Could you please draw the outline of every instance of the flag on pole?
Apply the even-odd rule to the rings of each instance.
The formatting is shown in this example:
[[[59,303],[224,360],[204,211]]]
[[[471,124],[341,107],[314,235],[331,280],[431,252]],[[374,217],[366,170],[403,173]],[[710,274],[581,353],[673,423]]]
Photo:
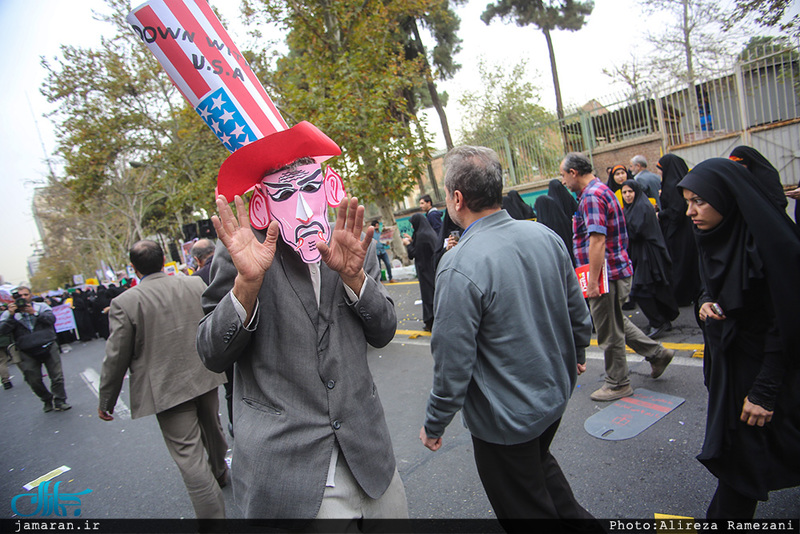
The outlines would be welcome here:
[[[304,121],[290,128],[206,0],[150,0],[132,11],[127,18],[134,31],[153,53],[181,93],[228,150],[233,153],[221,166],[216,189],[229,199],[250,189],[261,179],[266,171],[279,168],[302,157],[312,157],[319,163],[341,153],[339,146],[313,125]]]

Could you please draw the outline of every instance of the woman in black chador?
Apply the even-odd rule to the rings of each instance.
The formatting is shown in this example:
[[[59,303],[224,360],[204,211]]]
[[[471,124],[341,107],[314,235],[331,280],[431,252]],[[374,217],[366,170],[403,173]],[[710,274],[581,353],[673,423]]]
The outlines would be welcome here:
[[[628,252],[633,264],[633,275],[630,295],[648,319],[650,327],[646,335],[654,339],[671,328],[671,323],[680,313],[670,286],[672,263],[653,206],[637,181],[629,180],[622,184],[621,190],[626,226],[629,239]]]
[[[404,235],[404,241],[406,245],[409,258],[414,260],[419,283],[423,310],[423,321],[425,325],[425,330],[430,331],[433,323],[433,305],[435,274],[434,255],[438,239],[437,235],[431,227],[424,214],[416,213],[410,219],[414,231],[413,236]]]
[[[535,202],[535,210],[537,214],[537,222],[543,224],[558,234],[566,246],[574,266],[575,263],[573,249],[573,232],[571,219],[566,215],[557,200],[548,195],[540,195]]]
[[[505,209],[514,220],[529,220],[535,217],[534,209],[523,200],[517,191],[511,189],[502,199],[502,209]]]
[[[570,191],[563,185],[559,179],[554,179],[549,182],[547,195],[556,201],[570,221],[570,227],[572,224],[572,219],[578,208],[578,203]]]
[[[699,318],[705,322],[706,353],[704,359],[704,375],[709,394],[705,440],[698,458],[718,480],[718,486],[707,513],[707,518],[753,518],[758,500],[767,500],[769,491],[800,485],[800,303],[800,285],[796,282],[800,268],[800,238],[797,227],[752,182],[745,168],[727,159],[714,158],[697,165],[678,185],[688,205],[687,214],[692,220],[699,252],[703,292],[700,298]]]
[[[745,166],[755,179],[755,185],[766,195],[768,199],[780,209],[785,210],[788,204],[780,178],[779,172],[761,153],[754,148],[742,145],[734,148],[729,157],[732,160]]]
[[[657,166],[662,175],[661,206],[659,221],[669,255],[672,261],[672,272],[670,281],[674,296],[679,306],[687,306],[696,300],[700,287],[698,260],[694,239],[691,220],[686,215],[686,203],[677,188],[677,184],[688,172],[688,167],[682,158],[672,154],[668,154],[659,159]]]

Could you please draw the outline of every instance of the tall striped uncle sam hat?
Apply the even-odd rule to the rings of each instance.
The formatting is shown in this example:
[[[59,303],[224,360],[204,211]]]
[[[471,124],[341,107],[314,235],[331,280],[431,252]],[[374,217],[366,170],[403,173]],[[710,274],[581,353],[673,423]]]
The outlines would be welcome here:
[[[133,29],[156,57],[177,88],[219,139],[232,153],[221,166],[218,176],[217,191],[228,199],[246,192],[258,183],[267,171],[278,169],[302,157],[310,157],[319,163],[342,153],[338,145],[313,125],[305,121],[289,128],[253,71],[235,45],[206,0],[151,0],[131,11],[127,18]]]

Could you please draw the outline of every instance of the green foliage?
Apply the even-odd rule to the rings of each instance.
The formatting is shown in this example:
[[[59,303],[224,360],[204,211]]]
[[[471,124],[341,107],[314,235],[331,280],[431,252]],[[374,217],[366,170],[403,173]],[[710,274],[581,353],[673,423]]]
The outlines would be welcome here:
[[[560,133],[555,117],[539,105],[539,89],[530,81],[526,69],[528,63],[524,60],[510,68],[486,65],[482,60],[479,65],[481,91],[466,92],[458,101],[465,111],[461,133],[464,143],[491,147],[497,151],[506,168],[513,165],[518,175],[518,181],[536,179],[540,176],[557,170],[563,152]],[[508,153],[505,146],[508,146],[513,161],[507,161]]]
[[[595,2],[589,1],[584,2],[573,0],[499,0],[494,3],[488,4],[485,10],[480,19],[487,24],[496,16],[504,20],[512,20],[519,26],[534,25],[541,30],[564,30],[577,31],[585,25],[585,17],[591,14]]]
[[[228,153],[193,110],[186,104],[152,54],[130,28],[125,19],[130,7],[125,0],[107,0],[113,13],[101,18],[117,31],[114,36],[103,40],[99,47],[92,50],[63,45],[60,57],[41,60],[48,73],[41,92],[58,108],[50,117],[57,124],[58,154],[63,160],[64,176],[58,180],[73,192],[69,205],[63,207],[107,221],[119,218],[125,223],[116,225],[106,236],[95,237],[126,251],[132,242],[160,229],[172,237],[180,237],[180,226],[191,213],[202,208],[212,210],[214,205],[214,187],[219,166]]]
[[[406,59],[402,39],[397,38],[398,19],[422,12],[427,4],[425,0],[370,2],[351,0],[332,0],[311,4],[299,4],[274,0],[252,0],[244,4],[243,12],[250,25],[262,22],[278,23],[288,30],[289,53],[277,60],[275,71],[259,73],[274,90],[273,97],[288,118],[311,121],[341,146],[344,154],[331,163],[342,173],[347,190],[365,200],[380,203],[397,201],[409,194],[416,178],[422,172],[424,161],[421,154],[424,148],[411,131],[413,117],[404,94],[419,76],[420,61]],[[257,52],[262,64],[266,62],[267,52]]]
[[[558,118],[563,118],[563,107],[554,51],[550,32],[554,30],[563,30],[576,31],[583,27],[594,6],[593,1],[563,0],[499,0],[494,3],[488,4],[481,16],[482,22],[489,24],[493,18],[497,17],[505,21],[514,21],[519,26],[533,25],[541,30],[547,42],[555,93]]]
[[[465,109],[462,119],[462,137],[468,141],[484,138],[503,137],[535,124],[552,121],[556,119],[540,105],[539,89],[530,80],[527,71],[527,61],[523,60],[511,67],[488,65],[481,59],[478,67],[481,79],[480,91],[466,91],[459,100],[459,104]]]

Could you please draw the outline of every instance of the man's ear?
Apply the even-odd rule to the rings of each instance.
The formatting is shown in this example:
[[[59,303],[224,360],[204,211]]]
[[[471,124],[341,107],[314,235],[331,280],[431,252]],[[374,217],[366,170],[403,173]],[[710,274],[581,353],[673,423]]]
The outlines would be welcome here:
[[[266,228],[269,225],[270,219],[266,196],[263,194],[260,184],[255,187],[249,205],[249,216],[251,224],[254,228],[261,230]]]
[[[453,198],[454,206],[457,212],[461,210],[465,207],[464,199],[462,194],[459,190],[455,190],[451,196]]]
[[[346,194],[344,188],[341,176],[330,166],[327,166],[325,174],[324,183],[327,203],[331,206],[334,207],[339,205]]]

